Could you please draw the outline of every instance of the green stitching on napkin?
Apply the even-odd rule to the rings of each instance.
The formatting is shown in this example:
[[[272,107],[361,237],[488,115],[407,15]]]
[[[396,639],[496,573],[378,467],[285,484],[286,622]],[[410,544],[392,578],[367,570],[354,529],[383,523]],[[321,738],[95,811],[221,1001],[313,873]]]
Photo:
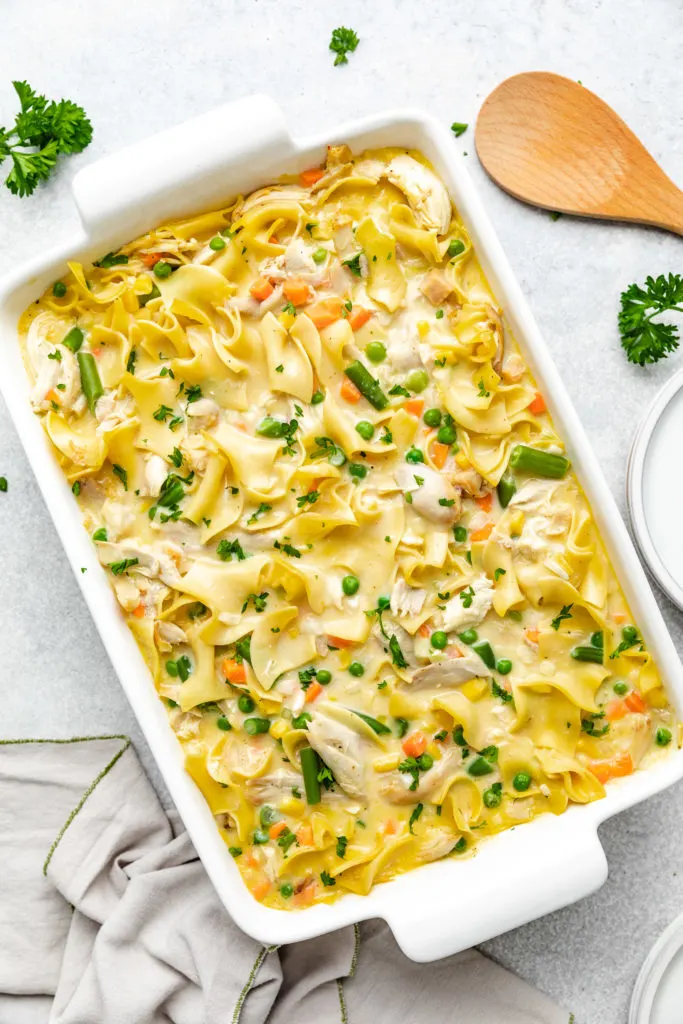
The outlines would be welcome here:
[[[0,739],[0,745],[39,744],[66,744],[95,741],[100,740],[119,739],[126,740],[130,743],[130,738],[122,734],[111,734],[109,735],[75,737],[67,739],[51,738],[32,738],[10,739]]]
[[[360,951],[360,943],[361,941],[360,928],[358,924],[354,924],[354,948],[351,965],[349,973],[349,977],[353,977],[357,967]]]
[[[125,752],[131,744],[130,738],[120,734],[100,736],[79,737],[68,740],[47,740],[39,739],[14,741],[20,743],[74,743],[113,739],[119,739],[124,741],[123,745],[97,776],[86,790],[77,805],[71,812],[51,846],[43,866],[43,874],[46,875],[52,857],[66,831],[84,805],[88,798]],[[11,741],[0,741],[4,743],[13,742]]]
[[[348,1024],[347,1008],[344,995],[342,979],[340,977],[337,981],[338,994],[340,1006],[341,1016],[340,1020],[341,1024]]]
[[[231,1024],[239,1024],[242,1009],[246,998],[262,965],[265,958],[269,953],[276,951],[280,947],[276,945],[267,947],[263,946],[257,956],[247,980],[239,995],[234,1011]]]

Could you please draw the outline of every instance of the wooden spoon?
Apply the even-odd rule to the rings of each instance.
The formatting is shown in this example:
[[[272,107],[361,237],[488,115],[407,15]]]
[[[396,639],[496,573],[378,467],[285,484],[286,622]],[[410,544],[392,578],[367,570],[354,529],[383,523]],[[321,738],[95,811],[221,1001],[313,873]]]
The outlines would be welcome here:
[[[683,234],[683,193],[670,180],[619,116],[595,94],[571,79],[545,72],[530,72],[508,78],[490,94],[482,106],[476,126],[475,143],[481,163],[496,183],[515,197],[537,206],[581,216],[639,222]]]

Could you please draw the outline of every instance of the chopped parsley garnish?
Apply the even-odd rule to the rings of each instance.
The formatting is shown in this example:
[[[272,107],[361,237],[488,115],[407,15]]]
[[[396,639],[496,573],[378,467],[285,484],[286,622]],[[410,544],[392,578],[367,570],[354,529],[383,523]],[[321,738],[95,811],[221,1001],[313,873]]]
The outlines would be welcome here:
[[[127,472],[124,468],[117,464],[113,464],[112,469],[113,473],[119,478],[123,485],[124,490],[128,491],[128,476]]]
[[[170,367],[164,366],[160,370],[160,376],[163,377],[167,376],[171,379],[175,379],[175,375],[173,370]]]
[[[408,757],[401,761],[398,767],[399,772],[411,775],[412,781],[409,789],[412,791],[416,790],[419,783],[419,774],[432,768],[433,764],[433,758],[428,754],[424,753],[417,758],[413,757]]]
[[[265,610],[268,596],[268,592],[263,592],[258,595],[253,593],[249,594],[243,605],[241,610],[242,614],[246,611],[250,603],[253,603],[253,606],[256,613],[261,613]]]
[[[118,561],[119,562],[108,563],[108,567],[114,575],[123,575],[130,568],[138,564],[140,560],[136,557],[132,558],[128,558]]]
[[[199,400],[202,396],[202,390],[200,385],[196,384],[195,385],[185,386],[185,395],[187,404],[191,404]],[[182,383],[179,393],[181,393],[183,389]]]
[[[453,122],[451,126],[451,130],[454,134],[456,138],[458,138],[463,135],[468,128],[468,123]]]
[[[165,422],[168,417],[173,415],[173,409],[163,404],[161,404],[153,414],[153,418],[159,422]]]
[[[581,723],[581,730],[592,737],[600,737],[604,735],[609,731],[610,726],[608,722],[601,728],[596,728],[596,721],[605,717],[605,711],[591,714],[589,718],[582,718]]]
[[[261,503],[259,506],[247,521],[247,525],[251,525],[256,522],[257,522],[260,517],[271,510],[272,506],[266,503]]]
[[[455,504],[455,499],[440,498],[438,502],[440,506],[447,507],[451,507]]]
[[[638,645],[641,641],[638,631],[634,626],[627,626],[622,629],[622,640],[610,655],[610,659],[616,659],[621,653]]]
[[[378,598],[377,606],[373,609],[366,610],[365,612],[366,616],[370,617],[377,615],[378,622],[380,630],[383,636],[389,641],[389,637],[384,626],[382,616],[390,607],[390,598],[382,596]]]
[[[573,603],[562,606],[561,610],[556,617],[552,619],[551,626],[556,632],[560,629],[561,622],[572,618],[571,610],[573,607]]]
[[[459,594],[461,600],[464,608],[466,609],[470,608],[472,604],[474,599],[475,593],[471,585],[462,590]]]
[[[396,718],[396,724],[397,734],[399,738],[403,738],[408,730],[409,727],[409,723],[407,719],[400,717]]]
[[[362,253],[359,252],[348,260],[342,261],[343,265],[347,267],[356,277],[361,277],[361,268],[360,261]]]
[[[62,361],[62,355],[61,350],[57,349],[53,352],[48,354],[48,359],[60,362]]]
[[[346,850],[348,843],[348,838],[342,835],[337,837],[336,848],[336,853],[339,858],[343,859],[345,858]]]
[[[289,543],[282,544],[278,541],[275,541],[273,545],[274,549],[282,550],[287,555],[296,558],[301,558],[301,552],[295,547]]]
[[[312,717],[310,713],[304,711],[297,715],[292,717],[291,722],[294,729],[301,730],[307,730],[307,722],[311,721]]]
[[[336,885],[336,880],[324,869],[320,874],[320,878],[322,882],[324,887],[331,887]]]
[[[230,540],[226,539],[222,539],[217,546],[217,553],[220,559],[224,561],[231,561],[234,555],[238,561],[245,560],[247,557],[238,539]]]
[[[486,389],[482,378],[479,382],[478,387],[479,389],[477,393],[477,397],[486,398],[490,396],[490,392]]]
[[[507,571],[504,569],[499,567],[494,570],[494,582],[497,582],[501,576],[505,575]]]
[[[288,301],[282,308],[282,312],[295,316],[296,316],[296,308],[292,302]],[[283,372],[285,367],[281,364],[276,368],[276,372]]]
[[[505,703],[513,703],[513,695],[504,688],[499,685],[495,680],[492,680],[492,695],[500,699]]]
[[[99,260],[93,261],[93,266],[105,269],[109,269],[115,266],[122,265],[127,265],[129,261],[129,257],[127,255],[119,253],[109,252]]]
[[[296,502],[299,509],[303,508],[307,505],[312,505],[319,499],[319,492],[314,490],[307,493],[296,498]]]
[[[393,434],[385,424],[382,428],[383,432],[380,438],[381,443],[389,444],[393,443]]]
[[[389,389],[388,394],[392,396],[401,396],[410,398],[411,394],[405,387],[399,384],[395,384]]]
[[[424,805],[422,803],[418,803],[414,808],[410,816],[409,821],[409,830],[412,835],[413,832],[413,825],[417,822],[421,815],[424,809]]]
[[[347,461],[347,456],[343,451],[331,438],[324,436],[315,437],[315,442],[318,447],[311,452],[309,458],[314,459],[322,457],[326,457],[329,463],[336,467],[342,467]]]
[[[173,451],[169,454],[168,458],[176,468],[180,468],[183,460],[183,456],[182,453],[178,447],[174,447]]]
[[[389,646],[392,657],[392,663],[399,668],[407,668],[408,664],[400,647],[399,642],[395,634],[390,637]]]
[[[347,54],[356,50],[360,39],[354,30],[343,27],[337,27],[332,33],[329,49],[336,54],[334,66],[340,65],[348,63]]]

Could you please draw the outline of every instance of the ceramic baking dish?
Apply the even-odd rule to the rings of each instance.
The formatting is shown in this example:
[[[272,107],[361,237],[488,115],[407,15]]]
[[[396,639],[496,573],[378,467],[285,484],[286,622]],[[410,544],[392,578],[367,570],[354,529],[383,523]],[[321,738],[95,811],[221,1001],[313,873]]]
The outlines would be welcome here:
[[[404,952],[415,961],[428,961],[459,951],[585,896],[605,882],[608,865],[596,831],[601,821],[683,777],[683,750],[654,768],[610,785],[605,800],[572,808],[560,817],[547,815],[484,842],[471,859],[437,861],[375,888],[367,897],[346,894],[335,903],[292,912],[269,909],[256,902],[245,887],[200,792],[183,769],[182,753],[137,647],[123,619],[90,540],[81,524],[79,510],[28,400],[28,385],[17,341],[17,322],[22,310],[62,273],[66,257],[90,261],[167,219],[220,205],[239,191],[246,192],[270,182],[284,172],[296,172],[323,161],[327,143],[347,142],[355,151],[394,144],[421,150],[442,176],[462,216],[495,293],[539,383],[586,492],[629,603],[658,664],[680,718],[683,707],[683,670],[621,517],[524,298],[447,129],[429,117],[410,111],[393,112],[346,124],[316,137],[292,138],[280,109],[268,97],[254,96],[220,108],[106,158],[78,173],[73,188],[83,227],[59,247],[16,271],[0,284],[0,382],[4,396],[76,576],[120,680],[203,863],[229,913],[243,930],[266,944],[286,943],[316,936],[364,918],[385,918]]]

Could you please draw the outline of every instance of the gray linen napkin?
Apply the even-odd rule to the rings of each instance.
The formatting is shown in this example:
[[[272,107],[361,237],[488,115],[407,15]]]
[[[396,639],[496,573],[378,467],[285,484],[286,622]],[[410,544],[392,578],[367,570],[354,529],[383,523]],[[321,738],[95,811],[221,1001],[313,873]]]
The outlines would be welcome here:
[[[165,813],[126,736],[61,740],[0,741],[0,1024],[280,1024],[371,1024],[391,1018],[392,1024],[438,1024],[460,1020],[473,1024],[567,1024],[568,1014],[535,989],[474,950],[428,965],[413,964],[401,954],[385,924],[375,921],[296,945],[266,948],[238,931],[220,902],[176,816]]]

